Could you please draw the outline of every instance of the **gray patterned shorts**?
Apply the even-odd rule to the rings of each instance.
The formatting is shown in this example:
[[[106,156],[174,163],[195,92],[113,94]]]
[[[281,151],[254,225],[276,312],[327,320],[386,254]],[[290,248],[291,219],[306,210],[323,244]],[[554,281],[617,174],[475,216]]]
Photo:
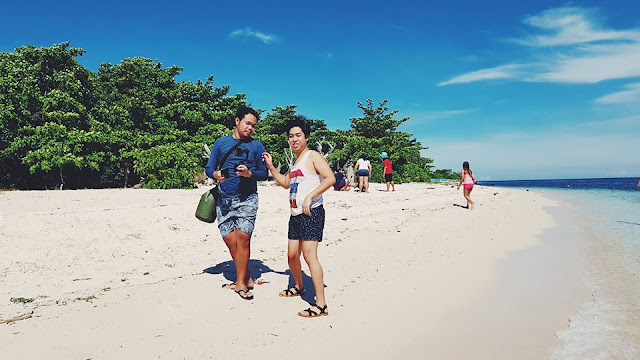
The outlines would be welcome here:
[[[259,200],[257,194],[252,194],[247,197],[242,199],[237,197],[229,198],[220,197],[216,206],[218,226],[220,233],[223,238],[230,234],[235,228],[248,234],[251,236],[254,229]]]

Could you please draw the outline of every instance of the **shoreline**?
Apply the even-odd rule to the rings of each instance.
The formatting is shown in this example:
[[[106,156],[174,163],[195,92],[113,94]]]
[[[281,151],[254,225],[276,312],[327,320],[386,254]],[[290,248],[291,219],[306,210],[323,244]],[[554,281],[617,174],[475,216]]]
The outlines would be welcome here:
[[[554,349],[551,359],[582,358],[590,357],[599,358],[634,359],[640,358],[640,330],[637,325],[640,321],[640,273],[637,261],[638,252],[626,248],[633,239],[626,239],[626,234],[616,232],[608,225],[614,221],[614,214],[608,213],[606,218],[602,217],[589,206],[607,206],[583,199],[581,194],[555,194],[571,213],[569,219],[577,234],[581,239],[580,257],[581,261],[580,278],[588,294],[587,299],[581,303],[577,311],[569,320],[569,326],[556,334],[564,341],[564,345]]]
[[[460,207],[465,198],[454,187],[435,184],[398,184],[396,193],[383,193],[384,184],[371,184],[371,193],[326,192],[327,224],[319,256],[324,268],[330,316],[319,319],[301,319],[294,314],[307,306],[303,299],[282,299],[276,295],[290,279],[286,271],[286,226],[288,219],[286,190],[271,186],[260,186],[260,206],[252,248],[251,275],[268,281],[255,289],[256,300],[242,302],[231,292],[220,290],[220,285],[235,276],[230,259],[214,225],[199,222],[192,216],[202,190],[80,190],[72,192],[6,192],[0,204],[0,231],[13,239],[11,251],[0,257],[8,267],[0,271],[0,312],[2,320],[33,308],[37,317],[0,327],[0,345],[11,358],[55,357],[173,357],[206,358],[279,357],[284,353],[300,352],[317,359],[321,353],[309,353],[308,339],[327,345],[321,356],[387,358],[401,355],[407,358],[423,358],[425,354],[453,359],[467,351],[459,342],[464,339],[477,358],[537,358],[559,344],[553,335],[575,311],[570,303],[554,307],[553,295],[559,290],[531,277],[524,263],[534,266],[548,263],[543,250],[551,251],[542,231],[554,228],[554,221],[544,208],[555,203],[537,194],[516,190],[478,186],[472,195],[477,204],[472,212]],[[520,291],[511,287],[523,281],[535,282],[547,296],[544,301],[555,313],[548,319],[537,319],[534,324],[517,321],[529,304],[520,304]],[[7,304],[8,297],[40,297],[29,305]],[[512,334],[516,344],[507,346],[501,343],[501,334]],[[562,268],[562,255],[549,268]],[[500,293],[501,302],[495,302],[490,293]],[[500,324],[491,314],[510,320]],[[514,278],[503,278],[501,273],[510,273]],[[29,357],[20,351],[29,347]],[[243,356],[228,356],[238,350]],[[42,339],[35,346],[31,339]],[[523,350],[517,344],[529,344]]]

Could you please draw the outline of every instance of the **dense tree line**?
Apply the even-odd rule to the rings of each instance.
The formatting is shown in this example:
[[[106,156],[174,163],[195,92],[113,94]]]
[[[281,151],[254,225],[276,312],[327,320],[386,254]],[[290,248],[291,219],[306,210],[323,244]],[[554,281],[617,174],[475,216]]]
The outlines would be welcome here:
[[[461,178],[461,173],[459,172],[454,172],[450,169],[439,169],[434,171],[430,176],[434,179],[453,179],[457,180]]]
[[[203,144],[211,145],[219,137],[232,132],[235,110],[241,105],[249,105],[244,94],[229,95],[229,85],[213,86],[213,76],[204,81],[191,82],[175,81],[183,68],[165,67],[159,62],[140,57],[123,59],[119,64],[103,63],[96,73],[84,68],[76,59],[86,51],[63,43],[48,47],[21,46],[12,53],[0,53],[0,188],[38,189],[57,188],[92,188],[119,187],[140,182],[147,188],[174,188],[189,187],[202,173],[206,160],[203,156]],[[370,99],[357,104],[363,116],[350,118],[350,130],[329,130],[323,120],[308,119],[314,131],[310,143],[329,153],[327,161],[335,167],[344,165],[363,155],[371,158],[374,169],[371,181],[382,181],[382,171],[378,156],[381,151],[387,151],[396,165],[395,181],[399,182],[428,181],[431,159],[420,156],[420,150],[425,148],[410,134],[398,131],[397,127],[409,118],[395,119],[397,110],[390,111],[385,100],[377,106]],[[284,127],[288,120],[303,116],[297,113],[295,105],[286,105],[262,114],[255,137],[261,141],[285,171],[287,167],[285,151],[288,147]]]

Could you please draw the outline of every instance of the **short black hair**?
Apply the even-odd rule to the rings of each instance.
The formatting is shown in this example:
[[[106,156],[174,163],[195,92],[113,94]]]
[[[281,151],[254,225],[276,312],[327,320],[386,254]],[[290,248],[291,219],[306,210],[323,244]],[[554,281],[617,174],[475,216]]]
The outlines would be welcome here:
[[[248,114],[251,114],[255,116],[257,121],[258,119],[259,121],[259,114],[252,108],[244,106],[240,106],[237,111],[236,113],[236,117],[241,120]]]
[[[286,129],[287,133],[288,134],[291,129],[295,127],[300,127],[303,132],[304,133],[306,138],[310,138],[311,129],[310,127],[304,119],[300,117],[297,117],[293,119],[289,121],[288,121]]]

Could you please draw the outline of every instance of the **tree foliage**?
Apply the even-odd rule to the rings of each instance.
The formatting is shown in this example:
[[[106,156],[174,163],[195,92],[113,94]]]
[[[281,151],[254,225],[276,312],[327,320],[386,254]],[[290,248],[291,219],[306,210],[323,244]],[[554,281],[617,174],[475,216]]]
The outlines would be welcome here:
[[[84,54],[85,50],[62,43],[47,47],[21,46],[11,53],[0,53],[0,187],[28,189],[65,188],[95,188],[124,186],[127,175],[130,185],[139,181],[147,188],[179,188],[191,186],[206,162],[202,157],[203,144],[211,146],[216,139],[232,132],[236,108],[247,103],[245,94],[229,95],[229,85],[215,86],[213,76],[204,81],[188,82],[175,80],[183,69],[177,66],[165,67],[159,62],[140,57],[124,59],[117,64],[103,63],[95,73],[79,64],[78,57]],[[261,116],[255,136],[286,170],[287,122],[293,119],[303,118],[312,126],[311,147],[333,148],[327,159],[333,167],[342,166],[362,156],[370,157],[373,165],[372,181],[382,181],[382,168],[378,156],[381,151],[386,151],[397,166],[395,180],[400,181],[428,181],[431,159],[420,157],[420,150],[424,148],[410,133],[398,131],[398,127],[409,118],[395,119],[398,110],[389,111],[386,100],[375,106],[370,98],[365,103],[357,102],[363,116],[351,118],[351,127],[347,130],[329,130],[323,120],[309,119],[298,113],[295,105],[277,106]]]
[[[433,172],[432,178],[437,179],[454,179],[456,180],[461,178],[461,173],[459,172],[454,172],[450,169],[438,169]]]

